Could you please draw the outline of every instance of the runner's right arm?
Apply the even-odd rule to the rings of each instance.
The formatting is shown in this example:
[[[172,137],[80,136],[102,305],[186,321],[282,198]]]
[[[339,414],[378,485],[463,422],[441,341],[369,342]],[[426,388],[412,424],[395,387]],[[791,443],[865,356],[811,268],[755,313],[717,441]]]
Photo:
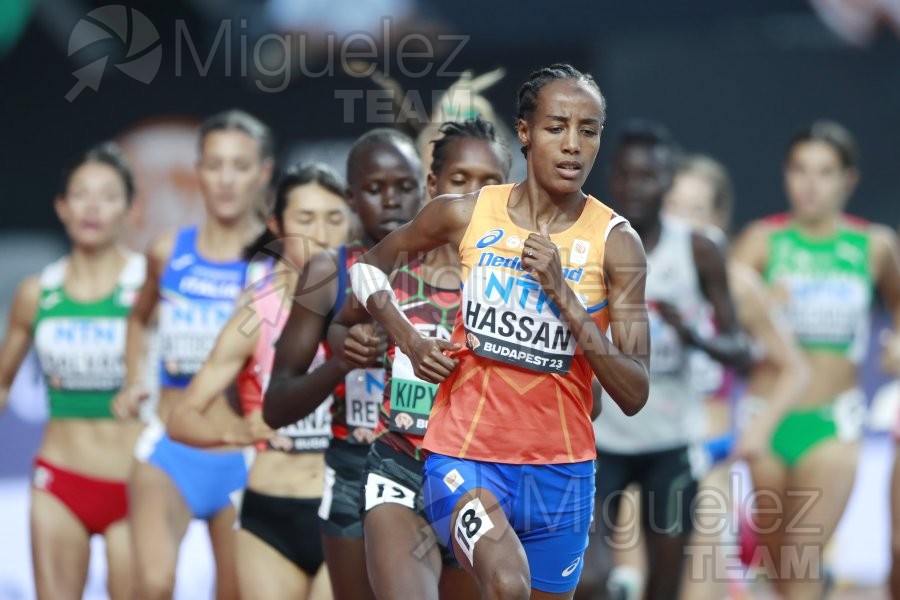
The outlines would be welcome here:
[[[270,438],[273,433],[269,428],[259,425],[260,416],[257,409],[252,415],[246,415],[230,429],[219,426],[206,415],[207,410],[216,401],[225,402],[224,392],[240,373],[247,361],[251,357],[258,342],[261,327],[269,327],[273,325],[260,320],[258,313],[254,312],[249,317],[239,308],[230,318],[220,333],[208,359],[192,378],[184,397],[169,415],[166,425],[167,432],[174,441],[202,448],[224,445],[247,445]],[[240,301],[238,307],[251,306]]]
[[[32,330],[40,296],[40,285],[38,277],[29,277],[22,282],[17,289],[12,303],[6,335],[0,348],[0,413],[4,410],[8,401],[9,391],[17,372],[33,341]]]
[[[327,317],[334,308],[338,293],[344,293],[338,287],[336,256],[332,251],[320,253],[311,259],[306,272],[298,281],[288,320],[275,346],[276,350],[271,378],[263,403],[263,421],[274,429],[292,424],[312,413],[333,391],[350,369],[337,356],[332,356],[318,368],[310,372],[309,368],[316,354],[327,324]]]
[[[397,307],[396,298],[390,286],[388,275],[401,264],[407,264],[428,251],[448,243],[458,246],[468,226],[478,192],[472,194],[439,196],[426,205],[413,220],[392,232],[361,258],[351,269],[351,281],[356,295],[373,317],[381,323],[403,353],[411,358],[415,375],[427,382],[440,383],[456,368],[458,361],[443,355],[444,351],[459,349],[459,345],[443,340],[423,337]]]
[[[159,282],[174,246],[175,232],[168,232],[152,242],[147,252],[147,271],[144,283],[133,305],[127,321],[125,356],[126,375],[123,387],[112,401],[112,413],[119,418],[133,418],[138,416],[140,403],[149,396],[145,386],[145,371],[147,356],[147,341],[149,324],[159,301]]]

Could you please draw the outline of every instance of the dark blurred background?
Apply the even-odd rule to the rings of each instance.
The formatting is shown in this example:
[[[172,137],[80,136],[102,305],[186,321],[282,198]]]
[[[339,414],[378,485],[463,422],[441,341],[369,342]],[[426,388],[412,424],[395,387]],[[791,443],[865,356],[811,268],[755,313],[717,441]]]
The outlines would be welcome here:
[[[630,117],[649,117],[667,124],[686,150],[709,152],[724,162],[735,179],[737,193],[736,224],[784,208],[779,168],[787,140],[794,129],[815,118],[835,118],[857,134],[862,150],[862,182],[850,210],[874,220],[897,224],[900,175],[894,145],[900,125],[900,49],[890,9],[900,18],[896,0],[863,2],[778,0],[696,0],[681,2],[590,0],[552,3],[536,0],[507,3],[460,0],[298,1],[283,0],[127,2],[147,16],[159,34],[162,59],[157,75],[149,85],[127,76],[113,66],[126,61],[127,44],[117,39],[101,41],[66,56],[76,22],[102,3],[79,0],[46,0],[6,11],[0,65],[5,117],[2,151],[3,230],[59,230],[50,206],[62,161],[93,142],[121,135],[137,125],[162,118],[198,120],[218,110],[238,105],[259,116],[275,129],[283,157],[298,143],[351,138],[368,129],[364,103],[357,101],[354,122],[344,122],[344,106],[334,91],[375,89],[368,80],[343,75],[336,50],[334,76],[305,76],[298,67],[315,72],[328,64],[299,36],[320,37],[315,31],[335,31],[339,37],[354,29],[382,30],[382,15],[391,15],[394,42],[407,32],[423,32],[434,41],[435,58],[404,61],[409,72],[433,65],[427,77],[407,77],[400,73],[393,55],[386,61],[390,70],[407,89],[419,91],[430,110],[431,94],[446,88],[455,78],[435,74],[461,42],[436,38],[442,34],[466,36],[467,41],[446,70],[507,68],[507,76],[486,93],[500,117],[512,123],[516,89],[531,69],[562,59],[594,74],[609,101],[609,121],[604,135],[606,151],[621,124]],[[252,72],[240,78],[241,66],[250,63],[260,35],[293,33],[297,45],[306,47],[305,56],[293,56],[293,69],[270,79],[270,89],[290,80],[283,92],[260,92]],[[71,103],[64,97],[78,80],[71,73],[91,62],[90,52],[110,55],[97,92],[86,87]],[[606,153],[602,151],[586,190],[603,198]],[[186,30],[202,63],[211,60],[203,77],[185,41]],[[215,35],[228,28],[232,44],[223,36],[213,55]],[[180,76],[176,65],[178,36],[182,39]],[[278,44],[269,40],[263,47],[275,52]],[[423,49],[422,43],[409,43],[408,51]],[[385,64],[381,47],[376,61]]]

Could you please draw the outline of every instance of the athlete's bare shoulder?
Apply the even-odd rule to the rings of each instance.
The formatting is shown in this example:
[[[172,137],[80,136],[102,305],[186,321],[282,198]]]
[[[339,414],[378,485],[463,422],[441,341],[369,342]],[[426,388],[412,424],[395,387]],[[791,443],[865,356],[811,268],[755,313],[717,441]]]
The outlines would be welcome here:
[[[900,262],[900,248],[898,248],[898,237],[895,231],[890,227],[880,224],[870,223],[865,229],[868,236],[871,249],[871,258],[873,266],[873,271],[876,277],[881,273],[885,272],[885,268],[893,262]]]
[[[769,239],[773,232],[784,226],[780,223],[769,219],[762,219],[753,222],[746,226],[736,239],[732,247],[731,258],[736,261],[748,264],[759,272],[763,271],[768,260]]]
[[[147,250],[148,266],[152,268],[156,273],[160,274],[168,261],[174,248],[177,231],[173,229],[164,232],[151,241]]]
[[[447,239],[458,245],[462,239],[471,221],[480,190],[465,194],[447,194],[436,197],[422,210],[416,220],[425,222],[420,224],[430,233],[437,237]]]
[[[19,284],[15,292],[12,308],[13,320],[23,320],[30,324],[33,320],[37,310],[41,292],[41,275],[31,275],[22,280]]]
[[[739,234],[738,239],[745,238],[752,242],[759,243],[766,243],[769,236],[776,231],[785,227],[782,221],[769,218],[764,218],[750,222]]]
[[[609,232],[606,240],[604,253],[607,270],[612,266],[632,267],[638,264],[646,264],[646,258],[643,244],[639,235],[627,221],[623,221],[612,228]]]
[[[339,293],[340,270],[346,266],[340,263],[340,254],[338,250],[332,248],[320,252],[311,258],[305,268],[299,275],[293,298],[295,304],[301,304],[307,309],[321,316],[328,314],[334,306]]]
[[[481,190],[477,190],[466,194],[447,194],[436,197],[431,201],[440,208],[441,215],[452,219],[453,224],[457,225],[463,223],[467,225],[470,220]]]
[[[880,247],[884,249],[894,246],[898,243],[898,237],[896,232],[888,226],[876,223],[871,223],[866,226],[866,231],[874,248]]]
[[[332,277],[342,265],[339,265],[340,255],[338,248],[327,248],[313,256],[308,262],[304,271],[308,278],[315,278],[319,276]]]

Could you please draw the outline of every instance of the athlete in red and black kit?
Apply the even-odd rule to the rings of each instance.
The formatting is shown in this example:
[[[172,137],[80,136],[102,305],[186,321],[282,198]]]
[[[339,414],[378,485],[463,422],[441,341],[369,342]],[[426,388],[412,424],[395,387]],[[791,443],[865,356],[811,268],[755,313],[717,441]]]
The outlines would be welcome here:
[[[325,456],[325,481],[319,514],[325,555],[336,600],[354,600],[374,598],[368,583],[359,510],[359,493],[368,448],[373,439],[383,390],[382,352],[367,369],[354,369],[332,355],[317,370],[309,370],[333,316],[339,311],[349,291],[348,269],[368,248],[413,217],[420,207],[424,192],[421,163],[413,140],[391,129],[375,129],[361,136],[349,151],[347,172],[349,202],[358,215],[364,231],[361,239],[332,251],[321,253],[314,258],[298,284],[289,318],[277,344],[271,382],[264,398],[263,416],[267,425],[277,428],[294,423],[312,412],[333,392],[332,439]],[[350,330],[362,343],[378,345],[372,325],[361,325]]]
[[[463,571],[445,548],[443,553],[433,537],[425,515],[422,494],[423,440],[437,387],[414,375],[410,358],[391,342],[385,362],[386,376],[384,398],[375,440],[367,458],[361,507],[363,516],[368,572],[373,589],[379,599],[428,598],[477,598],[478,592],[474,580]],[[497,137],[494,127],[481,118],[460,122],[447,122],[440,128],[441,137],[433,142],[433,159],[428,177],[429,198],[451,193],[471,193],[487,185],[504,183],[512,161],[509,151]],[[399,269],[392,283],[402,312],[422,335],[445,340],[450,339],[460,302],[459,259],[454,251],[445,252],[443,247]],[[343,343],[349,326],[369,321],[368,312],[354,298],[346,303],[330,328],[329,338],[335,351],[343,354],[347,362],[363,364],[370,359],[376,350]]]

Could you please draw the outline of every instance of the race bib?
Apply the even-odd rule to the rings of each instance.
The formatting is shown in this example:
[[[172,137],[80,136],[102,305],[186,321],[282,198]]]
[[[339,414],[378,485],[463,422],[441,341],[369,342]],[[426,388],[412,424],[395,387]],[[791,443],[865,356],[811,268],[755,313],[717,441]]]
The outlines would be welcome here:
[[[378,423],[381,402],[383,398],[385,373],[383,368],[371,368],[367,369],[356,369],[349,372],[345,379],[345,399],[346,421],[349,429],[359,428],[374,430]],[[351,434],[347,441],[351,443],[364,443]]]
[[[366,480],[365,487],[365,510],[367,511],[381,504],[398,504],[406,507],[415,511],[415,499],[416,495],[414,491],[396,482],[382,476],[376,473],[369,473]]]
[[[169,300],[164,298],[160,306],[159,321],[160,343],[160,353],[163,367],[168,375],[173,377],[190,376],[198,372],[208,357],[220,332],[234,311],[234,301],[187,301]]]
[[[470,564],[474,565],[474,556],[475,544],[487,533],[494,528],[492,521],[479,498],[473,498],[459,510],[456,523],[454,535],[460,547],[468,559]]]
[[[793,275],[781,277],[775,285],[782,286],[790,299],[783,308],[783,317],[789,322],[798,341],[803,344],[842,345],[851,343],[860,332],[861,327],[867,327],[870,296],[867,284],[858,277],[831,273],[826,276],[813,276]]]
[[[280,428],[268,443],[270,449],[289,453],[322,452],[328,447],[331,433],[331,406],[333,401],[330,397],[311,414],[294,424]]]
[[[561,320],[559,311],[534,278],[527,274],[517,275],[492,268],[476,267],[471,270],[463,290],[461,309],[466,330],[466,345],[477,355],[538,372],[564,374],[568,371],[577,346],[569,329]],[[566,271],[564,278],[580,277],[579,270]]]
[[[430,411],[439,386],[421,380],[415,375],[409,357],[402,353],[399,348],[395,348],[392,370],[390,405],[390,414],[389,429],[395,432],[412,435],[424,436],[427,428]]]
[[[41,320],[35,333],[35,346],[41,350],[39,354],[42,368],[46,375],[49,386],[54,389],[104,391],[116,390],[121,387],[125,371],[123,350],[125,343],[126,322],[124,318],[101,318],[54,317]]]

